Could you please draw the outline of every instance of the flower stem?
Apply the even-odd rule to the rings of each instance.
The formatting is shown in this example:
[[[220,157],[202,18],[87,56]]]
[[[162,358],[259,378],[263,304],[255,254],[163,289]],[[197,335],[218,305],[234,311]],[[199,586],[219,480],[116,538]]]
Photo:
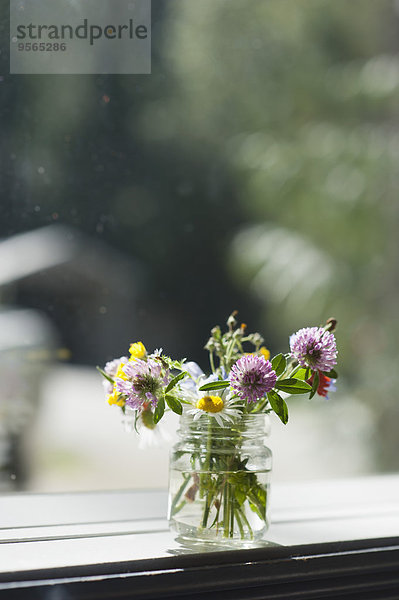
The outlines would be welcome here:
[[[179,504],[178,511],[176,507],[190,479],[190,475],[186,474],[183,474],[183,478],[184,480],[174,498],[173,501],[171,508],[171,516],[175,515],[182,507],[183,506]]]
[[[235,343],[236,345],[236,340],[233,338],[230,343],[226,352],[226,355],[225,360],[226,364],[225,367],[226,371],[229,371],[229,367],[228,366],[234,349]]]
[[[236,510],[238,510],[241,518],[242,518],[247,528],[250,535],[250,538],[252,541],[253,537],[253,531],[249,522],[245,514],[245,509],[240,508]],[[240,529],[241,536],[242,538],[244,537]]]
[[[210,351],[209,354],[209,359],[212,372],[213,373],[215,373],[215,367],[214,362],[213,351]]]
[[[241,539],[244,539],[245,534],[244,531],[240,514],[240,511],[238,507],[234,507],[234,511],[237,523],[239,528]]]
[[[206,497],[204,510],[202,522],[202,528],[206,528],[210,509],[210,492],[209,488],[210,478],[211,477],[210,472],[211,449],[212,433],[212,426],[210,420],[208,424],[207,439],[207,445],[205,467],[205,481],[207,481],[207,488]]]
[[[226,481],[224,489],[224,512],[223,516],[224,526],[224,537],[229,537],[229,513],[228,515],[229,509],[229,485]]]
[[[230,518],[230,537],[233,538],[234,536],[234,495],[230,485],[230,500],[229,504]]]

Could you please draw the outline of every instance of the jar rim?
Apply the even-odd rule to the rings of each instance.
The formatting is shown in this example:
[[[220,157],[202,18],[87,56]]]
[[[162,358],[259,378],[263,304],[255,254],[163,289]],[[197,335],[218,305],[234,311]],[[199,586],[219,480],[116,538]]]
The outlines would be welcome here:
[[[215,432],[226,433],[237,429],[250,434],[260,433],[263,435],[269,435],[270,431],[270,416],[266,413],[254,413],[244,414],[239,418],[237,418],[232,421],[223,420],[223,426],[220,426],[212,414],[205,413],[199,417],[195,418],[195,416],[184,411],[180,418],[180,430],[189,429],[192,431],[196,430],[205,432],[211,427]]]

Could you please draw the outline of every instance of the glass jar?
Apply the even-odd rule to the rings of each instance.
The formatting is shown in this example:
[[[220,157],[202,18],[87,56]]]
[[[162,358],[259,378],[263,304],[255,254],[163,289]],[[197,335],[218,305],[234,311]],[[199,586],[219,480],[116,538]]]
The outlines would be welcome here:
[[[178,432],[180,440],[173,448],[170,461],[169,498],[168,515],[170,526],[184,538],[206,541],[239,543],[255,541],[262,537],[269,525],[269,495],[272,460],[271,450],[264,445],[268,416],[263,414],[244,415],[233,423],[227,423],[221,428],[212,416],[204,415],[196,422],[191,415],[183,414]]]

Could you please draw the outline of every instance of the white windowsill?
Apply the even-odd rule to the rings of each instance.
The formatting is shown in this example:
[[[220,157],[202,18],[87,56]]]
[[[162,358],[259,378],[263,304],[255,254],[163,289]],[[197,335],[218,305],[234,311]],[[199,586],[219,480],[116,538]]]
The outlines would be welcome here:
[[[181,553],[197,552],[204,549],[190,549],[182,546],[169,529],[166,519],[167,494],[163,491],[137,492],[114,492],[66,494],[26,494],[0,496],[0,573],[14,572],[162,558]],[[375,539],[399,536],[399,476],[394,475],[335,481],[283,484],[275,484],[272,489],[272,524],[262,544],[290,546],[356,540]],[[221,549],[205,547],[208,552]]]

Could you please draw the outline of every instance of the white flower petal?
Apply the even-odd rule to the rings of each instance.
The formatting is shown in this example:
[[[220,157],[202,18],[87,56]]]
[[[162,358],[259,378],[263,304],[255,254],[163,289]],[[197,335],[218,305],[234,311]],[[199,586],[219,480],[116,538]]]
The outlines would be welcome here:
[[[197,379],[201,376],[204,376],[204,373],[197,363],[193,361],[191,361],[184,364],[185,371],[186,370],[189,374],[192,378]]]

